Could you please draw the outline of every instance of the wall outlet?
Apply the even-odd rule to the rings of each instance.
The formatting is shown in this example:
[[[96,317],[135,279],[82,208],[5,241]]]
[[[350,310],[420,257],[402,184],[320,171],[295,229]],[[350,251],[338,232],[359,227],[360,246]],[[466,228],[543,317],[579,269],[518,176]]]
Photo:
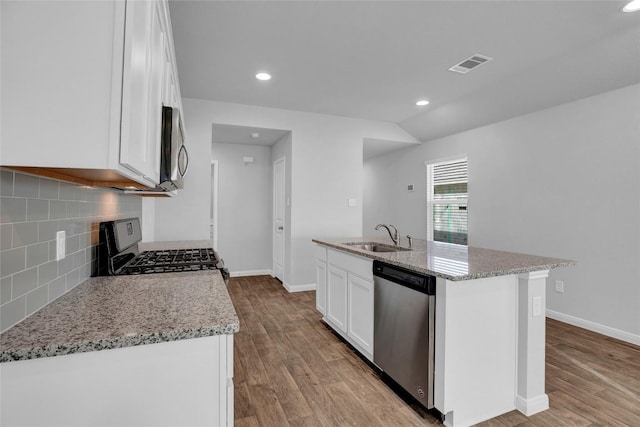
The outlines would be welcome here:
[[[64,231],[58,231],[56,234],[56,260],[58,261],[64,259],[66,255],[66,232]]]
[[[542,315],[542,303],[541,296],[535,296],[537,297],[533,297],[533,304],[532,311],[533,317],[537,317]]]
[[[355,198],[349,198],[348,201],[348,207],[356,207],[357,205],[357,199]]]
[[[555,291],[559,293],[564,293],[564,285],[563,281],[556,280],[555,283]]]

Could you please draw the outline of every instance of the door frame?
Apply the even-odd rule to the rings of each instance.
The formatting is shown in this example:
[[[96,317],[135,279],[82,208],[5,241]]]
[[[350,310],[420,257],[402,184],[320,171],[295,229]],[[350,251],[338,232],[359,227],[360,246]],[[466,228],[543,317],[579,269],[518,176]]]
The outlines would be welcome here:
[[[276,253],[276,242],[275,235],[276,231],[275,227],[276,207],[276,191],[275,182],[276,164],[281,163],[283,168],[282,195],[283,199],[282,204],[284,210],[283,215],[283,224],[284,230],[281,232],[283,233],[281,253],[283,254],[282,265],[282,277],[278,279],[285,283],[286,260],[287,259],[286,248],[286,231],[288,226],[286,222],[286,156],[282,156],[274,161],[272,167],[272,256],[272,276],[277,278],[276,271],[275,255]]]
[[[211,160],[211,205],[211,209],[213,216],[213,236],[210,237],[212,241],[212,245],[214,249],[218,250],[218,201],[219,179],[219,164],[218,160]],[[211,221],[210,224],[211,227]]]

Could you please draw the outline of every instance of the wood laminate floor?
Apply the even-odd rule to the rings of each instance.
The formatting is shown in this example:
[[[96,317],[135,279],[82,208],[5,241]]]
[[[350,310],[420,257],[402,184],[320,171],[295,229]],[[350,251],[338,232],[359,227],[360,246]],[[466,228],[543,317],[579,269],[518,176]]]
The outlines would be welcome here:
[[[315,308],[315,292],[288,293],[278,281],[268,276],[231,278],[228,288],[240,319],[240,332],[235,335],[234,362],[235,404],[235,426],[418,426],[441,425],[436,416],[398,397],[376,372],[325,326]],[[529,418],[514,410],[480,425],[487,426],[640,426],[640,347],[632,345],[552,320],[547,320],[547,358],[546,385],[551,408]]]

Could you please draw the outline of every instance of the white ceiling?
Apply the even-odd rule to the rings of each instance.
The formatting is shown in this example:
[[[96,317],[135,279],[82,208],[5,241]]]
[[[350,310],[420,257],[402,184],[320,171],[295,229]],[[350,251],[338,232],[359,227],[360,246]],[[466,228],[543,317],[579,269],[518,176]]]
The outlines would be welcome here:
[[[238,144],[253,145],[272,146],[291,131],[285,130],[242,126],[214,123],[212,127],[212,143],[219,143]],[[259,134],[256,138],[251,135],[255,133]]]
[[[625,1],[341,1],[324,2],[244,1],[199,1],[177,0],[170,3],[182,96],[186,97],[363,118],[397,123],[419,140],[424,141],[639,82],[640,78],[640,13],[624,14],[620,12]],[[476,53],[491,56],[494,60],[465,75],[449,72],[447,68]],[[270,82],[258,82],[254,76],[258,71],[268,71],[274,76]],[[429,98],[431,105],[416,108],[415,100]]]

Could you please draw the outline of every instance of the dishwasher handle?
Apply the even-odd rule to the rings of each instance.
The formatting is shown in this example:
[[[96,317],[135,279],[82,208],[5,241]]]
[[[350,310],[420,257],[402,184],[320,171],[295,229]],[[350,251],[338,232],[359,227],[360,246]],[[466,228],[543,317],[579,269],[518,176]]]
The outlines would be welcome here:
[[[428,295],[435,295],[436,278],[433,276],[412,271],[404,268],[374,260],[373,265],[373,273],[374,277],[380,277],[395,283],[399,285],[407,287]]]

